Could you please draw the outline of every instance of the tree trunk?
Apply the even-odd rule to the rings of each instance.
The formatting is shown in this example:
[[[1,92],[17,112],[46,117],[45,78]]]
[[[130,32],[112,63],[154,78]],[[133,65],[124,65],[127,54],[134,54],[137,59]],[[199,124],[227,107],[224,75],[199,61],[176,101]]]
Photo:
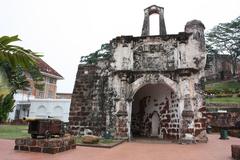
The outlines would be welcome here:
[[[235,75],[236,77],[237,65],[237,58],[234,56],[232,60],[233,64],[232,62],[233,72],[234,73],[232,73],[234,78]]]

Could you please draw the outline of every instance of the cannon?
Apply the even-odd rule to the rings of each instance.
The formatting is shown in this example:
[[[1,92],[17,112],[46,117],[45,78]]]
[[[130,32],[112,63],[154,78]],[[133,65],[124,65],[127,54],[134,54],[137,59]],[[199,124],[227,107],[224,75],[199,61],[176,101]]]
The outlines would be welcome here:
[[[56,135],[60,137],[63,137],[65,133],[64,124],[61,120],[53,118],[36,118],[24,117],[23,120],[28,122],[28,133],[32,135],[30,136],[33,138],[51,138],[51,137]]]

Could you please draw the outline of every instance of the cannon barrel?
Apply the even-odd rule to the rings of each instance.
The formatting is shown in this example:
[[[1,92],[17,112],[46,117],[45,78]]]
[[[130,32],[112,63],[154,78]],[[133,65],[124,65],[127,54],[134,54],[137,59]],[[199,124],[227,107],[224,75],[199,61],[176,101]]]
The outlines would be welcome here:
[[[44,118],[34,117],[23,117],[23,119],[21,120],[29,122],[32,121],[43,119],[48,120],[48,119],[55,120],[59,120],[59,119],[52,117],[48,116],[48,118]]]

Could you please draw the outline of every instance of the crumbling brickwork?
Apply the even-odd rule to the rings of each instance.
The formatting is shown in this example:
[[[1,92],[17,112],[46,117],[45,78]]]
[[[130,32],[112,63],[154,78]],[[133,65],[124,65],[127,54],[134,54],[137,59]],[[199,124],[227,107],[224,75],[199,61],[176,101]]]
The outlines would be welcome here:
[[[76,80],[73,92],[70,111],[69,120],[69,121],[71,128],[72,134],[78,134],[82,131],[83,132],[86,127],[96,132],[99,132],[97,128],[98,127],[100,127],[95,123],[100,123],[99,120],[94,120],[94,114],[96,111],[94,107],[94,105],[99,105],[95,103],[97,103],[96,96],[98,94],[96,90],[98,76],[97,73],[97,66],[93,65],[83,65],[79,64],[78,71],[76,76]],[[102,123],[103,129],[105,126],[105,118]]]

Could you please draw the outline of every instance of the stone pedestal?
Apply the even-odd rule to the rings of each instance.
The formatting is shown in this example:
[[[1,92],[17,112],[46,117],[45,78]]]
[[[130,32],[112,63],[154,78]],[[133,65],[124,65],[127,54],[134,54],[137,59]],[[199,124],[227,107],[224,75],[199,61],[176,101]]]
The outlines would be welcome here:
[[[240,160],[240,145],[231,145],[232,157],[232,158],[236,160]]]
[[[23,138],[16,139],[15,141],[15,145],[14,150],[19,150],[23,151],[36,152],[48,153],[53,154],[65,151],[76,148],[76,142],[74,137],[72,136],[67,136],[59,138],[41,139]]]

